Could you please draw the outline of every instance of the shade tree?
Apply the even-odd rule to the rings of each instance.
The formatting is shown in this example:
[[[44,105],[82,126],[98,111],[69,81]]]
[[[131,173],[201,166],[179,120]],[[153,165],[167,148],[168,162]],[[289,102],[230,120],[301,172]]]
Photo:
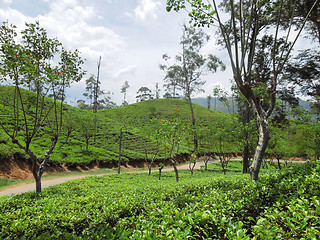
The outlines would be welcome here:
[[[145,101],[153,99],[153,95],[151,90],[147,87],[140,87],[137,92],[136,94],[137,94],[136,96],[137,102]]]
[[[1,127],[10,138],[12,142],[22,149],[29,155],[32,162],[32,172],[36,182],[36,191],[41,193],[41,179],[51,155],[54,150],[62,131],[65,94],[65,90],[72,82],[80,80],[85,73],[82,68],[83,61],[78,51],[69,51],[63,48],[62,44],[56,39],[49,37],[45,29],[40,26],[39,22],[33,23],[26,23],[24,28],[19,35],[16,26],[6,22],[1,25],[0,32],[0,79],[13,86],[12,100],[14,111],[9,113],[13,120],[11,123],[13,127],[8,127],[1,117],[0,122]],[[44,153],[35,152],[32,148],[33,139],[46,127],[51,137],[51,142]],[[24,94],[22,88],[30,88],[31,86],[34,92],[33,95]],[[50,95],[53,99],[46,98]]]
[[[215,97],[214,102],[214,109],[216,112],[217,108],[217,100],[221,102],[226,106],[229,107],[229,103],[227,97],[227,93],[225,89],[219,85],[215,85],[213,89],[213,96]]]
[[[181,53],[177,54],[174,61],[171,61],[167,54],[163,54],[163,58],[167,63],[160,65],[160,69],[165,72],[165,76],[164,80],[173,85],[173,90],[177,86],[184,91],[184,96],[189,103],[193,127],[194,129],[196,125],[196,119],[194,114],[191,96],[195,93],[204,91],[202,88],[205,82],[201,77],[210,71],[215,73],[220,68],[223,72],[225,66],[220,59],[210,54],[207,56],[201,54],[200,51],[204,45],[209,39],[209,35],[205,34],[202,30],[189,26],[183,25],[183,32],[180,43]],[[198,145],[198,139],[197,141],[196,131],[194,131],[194,151],[197,151]]]
[[[130,86],[128,82],[129,81],[125,81],[121,88],[121,93],[123,93],[123,97],[124,96],[122,105],[125,106],[129,104],[127,102],[126,99],[127,90]]]
[[[284,12],[289,12],[294,13],[297,4],[290,5],[290,9],[280,3],[284,1],[254,1],[250,0],[246,1],[225,1],[220,6],[215,0],[206,2],[199,0],[167,0],[167,11],[173,10],[178,11],[182,9],[187,9],[192,22],[198,26],[213,26],[213,23],[217,24],[226,50],[228,54],[233,74],[234,80],[239,90],[253,107],[255,111],[256,118],[259,128],[259,138],[252,164],[249,168],[251,179],[257,180],[258,178],[262,161],[270,136],[270,130],[268,120],[274,110],[276,99],[278,80],[294,46],[309,16],[317,1],[311,4],[310,10],[304,18],[300,27],[297,31],[292,31],[292,24],[294,17],[292,13],[290,18],[288,28],[283,31],[281,28],[281,20]],[[256,51],[256,43],[263,36],[268,34],[273,36],[273,46],[271,54],[271,72],[272,76],[270,80],[266,85],[266,91],[268,98],[261,98],[260,94],[255,90],[255,86],[251,82],[254,59]],[[278,48],[279,38],[284,44],[285,48]],[[222,10],[226,13],[223,19],[221,14]],[[293,39],[291,44],[288,39]]]
[[[188,132],[188,126],[185,121],[179,118],[174,117],[171,119],[162,119],[157,121],[159,121],[155,129],[156,132],[162,140],[169,148],[166,148],[168,156],[170,160],[173,165],[174,170],[176,179],[176,183],[177,182],[179,181],[179,177],[175,155],[179,153],[179,148],[182,141],[185,136]],[[159,175],[161,171],[162,170],[159,170]]]

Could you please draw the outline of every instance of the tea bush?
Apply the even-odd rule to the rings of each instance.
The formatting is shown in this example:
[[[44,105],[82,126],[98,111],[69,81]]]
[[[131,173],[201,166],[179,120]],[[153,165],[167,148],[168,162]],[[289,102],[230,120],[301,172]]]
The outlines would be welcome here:
[[[284,171],[280,171],[263,169],[260,181],[256,182],[249,180],[249,176],[238,172],[236,166],[241,167],[239,162],[230,162],[231,167],[226,176],[216,168],[217,164],[209,165],[209,171],[197,170],[192,177],[188,171],[180,171],[180,183],[175,183],[174,172],[163,172],[161,182],[157,178],[157,174],[126,174],[97,177],[89,177],[46,188],[40,195],[32,192],[21,195],[0,198],[0,239],[134,239],[291,239],[295,238],[313,239],[319,239],[320,223],[319,219],[320,211],[319,201],[320,193],[320,163],[307,163]]]

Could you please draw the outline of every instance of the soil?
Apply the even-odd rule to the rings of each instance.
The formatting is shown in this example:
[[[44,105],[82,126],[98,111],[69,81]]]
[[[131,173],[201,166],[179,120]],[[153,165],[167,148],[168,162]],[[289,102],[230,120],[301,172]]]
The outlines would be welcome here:
[[[7,161],[6,160],[6,164],[1,164],[1,176],[5,175],[11,177],[15,177],[20,175],[17,174],[22,174],[19,179],[21,179],[21,176],[31,176],[32,178],[30,163],[20,160],[16,160],[12,159]],[[91,163],[87,165],[78,165],[72,164],[72,166],[65,166],[71,164],[49,164],[48,170],[49,172],[68,171],[74,170],[75,171],[80,171],[82,172],[90,169],[95,168],[101,167],[101,165],[107,165],[111,167],[110,163],[103,163]],[[35,190],[35,182],[31,183],[23,183],[7,187],[0,190],[0,196],[5,196],[15,194],[20,194],[31,191]],[[41,181],[42,188],[48,187],[54,185],[60,184],[64,182],[77,179],[82,178],[89,176],[90,175],[78,175],[74,176],[64,177],[60,177],[53,179]],[[189,169],[189,164],[185,163],[190,157],[187,155],[180,155],[176,160],[177,164],[180,164],[177,169]],[[123,165],[122,168],[145,168],[147,167],[145,162],[136,160]],[[195,169],[199,169],[205,163],[201,162],[198,162],[195,167]],[[161,162],[169,166],[171,163],[171,161],[165,160]],[[173,168],[167,168],[162,171],[173,171]],[[6,174],[2,173],[6,168],[8,166]],[[153,167],[155,167],[159,164],[155,163]],[[105,175],[103,174],[97,175],[98,176]]]
[[[32,168],[32,164],[31,160],[17,157],[12,157],[8,159],[0,159],[0,178],[6,178],[11,180],[24,179],[33,179]],[[46,168],[44,175],[49,173],[66,172],[84,172],[92,169],[105,168],[114,168],[118,166],[118,163],[113,161],[93,161],[87,164],[67,163],[59,163],[49,162]],[[144,159],[139,159],[137,160],[131,160],[128,162],[122,164],[122,168],[147,168],[147,164],[146,164]],[[187,162],[189,159],[189,155],[185,154],[176,157],[177,164],[181,164]],[[165,166],[170,166],[171,162],[169,159],[161,160],[161,161]],[[156,160],[153,164],[155,168],[161,162]]]

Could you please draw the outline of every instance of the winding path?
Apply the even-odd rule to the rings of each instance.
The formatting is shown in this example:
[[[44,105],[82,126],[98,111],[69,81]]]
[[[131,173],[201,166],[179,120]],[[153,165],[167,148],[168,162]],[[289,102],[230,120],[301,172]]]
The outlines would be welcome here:
[[[0,196],[7,196],[25,193],[25,192],[34,191],[36,188],[35,182],[31,183],[24,183],[7,187],[3,189],[0,189]],[[63,183],[72,180],[83,178],[90,176],[98,176],[115,174],[117,173],[105,173],[107,174],[93,175],[82,175],[66,177],[61,177],[53,179],[47,180],[43,180],[41,183],[43,188]],[[184,169],[189,169],[189,164],[182,164],[184,165],[179,165],[178,168],[179,170]],[[205,164],[202,162],[197,162],[195,168],[196,169],[201,169],[199,168]],[[161,171],[173,171],[173,168],[169,167],[171,168],[166,168]],[[218,161],[216,160],[212,160],[214,161],[209,161],[208,164],[211,163]],[[153,170],[152,172],[159,171],[157,170]],[[146,170],[142,172],[147,172],[147,170]]]
[[[25,193],[25,192],[34,191],[36,187],[35,182],[31,183],[27,183],[15,185],[1,189],[0,190],[0,196],[7,196]],[[115,174],[117,173],[105,173],[107,174],[91,175],[82,175],[66,177],[61,177],[53,179],[47,180],[43,180],[42,183],[42,188],[44,188],[55,185],[59,184],[72,180],[83,178],[90,176],[99,176]],[[183,164],[178,166],[178,170],[187,169],[189,169],[189,164]],[[202,165],[203,166],[204,166],[204,162],[198,161],[194,169],[200,169]],[[161,171],[173,171],[172,167],[168,168],[166,168]],[[297,163],[303,163],[306,161],[292,161],[290,162]],[[208,162],[208,164],[211,163],[217,162],[220,160],[213,160]],[[237,161],[241,161],[241,159],[231,159]],[[155,172],[159,170],[154,170],[151,172]],[[147,170],[143,171],[140,172],[147,172]],[[283,162],[282,160],[279,161]]]

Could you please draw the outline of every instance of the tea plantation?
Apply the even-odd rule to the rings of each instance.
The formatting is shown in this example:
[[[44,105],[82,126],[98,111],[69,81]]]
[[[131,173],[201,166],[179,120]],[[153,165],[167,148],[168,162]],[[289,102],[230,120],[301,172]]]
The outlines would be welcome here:
[[[156,99],[129,105],[125,107],[119,107],[114,109],[98,110],[96,117],[91,110],[82,110],[68,105],[64,105],[65,110],[63,114],[63,125],[59,140],[50,158],[51,162],[61,163],[87,164],[93,161],[100,161],[109,162],[118,161],[120,129],[122,128],[123,135],[122,140],[122,161],[137,160],[145,160],[145,153],[153,154],[157,152],[157,159],[165,159],[169,157],[168,154],[169,145],[163,141],[156,140],[155,131],[159,126],[162,119],[179,119],[185,122],[186,125],[190,125],[191,117],[188,103],[186,101],[174,99]],[[206,109],[198,105],[194,105],[194,111],[197,116],[197,123],[200,128],[221,123],[227,126],[233,121],[231,115]],[[11,95],[14,94],[14,88],[7,86],[0,86],[0,98],[5,102],[0,107],[0,115],[2,120],[6,126],[12,126],[14,108]],[[4,131],[0,128],[0,162],[12,157],[21,158],[28,158],[28,155],[14,144],[11,141]],[[50,122],[45,122],[43,126],[32,142],[30,148],[41,157],[51,144],[51,133]],[[22,89],[21,90],[26,107],[27,118],[31,126],[34,119],[35,111],[33,102],[35,101],[35,93]],[[175,154],[191,153],[193,149],[191,141],[190,134],[184,133],[178,150]],[[234,142],[230,146],[231,152],[238,152],[239,143]],[[23,142],[25,137],[23,134],[24,123],[20,124],[21,130],[21,136],[16,137]],[[94,142],[94,122],[95,118],[97,123],[96,137]],[[46,98],[47,104],[54,100]]]
[[[72,181],[46,189],[40,194],[32,192],[21,195],[0,198],[0,239],[320,239],[320,163],[311,162],[304,164],[299,164],[286,170],[279,171],[272,168],[262,169],[260,180],[256,182],[249,180],[249,176],[241,174],[241,162],[231,162],[225,177],[219,164],[211,164],[208,171],[197,170],[192,177],[189,171],[181,171],[181,177],[180,182],[176,184],[173,172],[165,172],[159,182],[157,172],[148,177],[146,173],[113,175],[98,177],[88,177],[84,179]]]

